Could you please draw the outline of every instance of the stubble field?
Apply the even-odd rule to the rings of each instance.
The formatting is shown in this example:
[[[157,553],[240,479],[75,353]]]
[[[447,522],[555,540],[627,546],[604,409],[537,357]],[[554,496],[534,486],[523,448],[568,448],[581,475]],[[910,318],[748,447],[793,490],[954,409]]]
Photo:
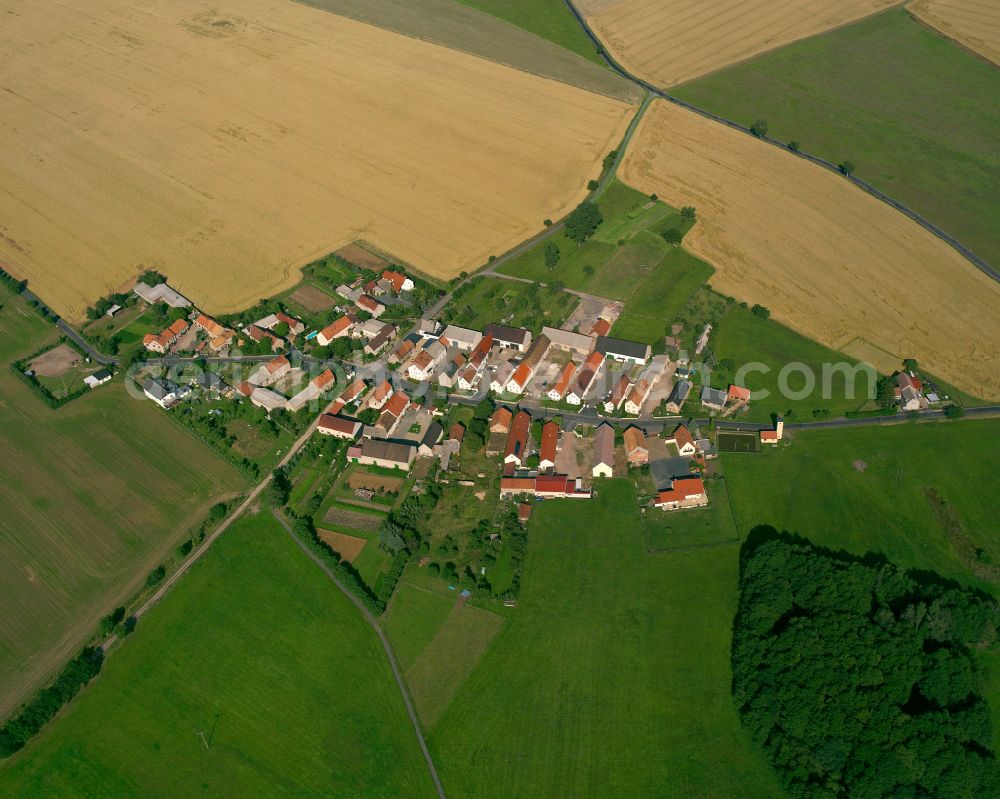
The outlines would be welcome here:
[[[673,206],[695,205],[699,221],[685,238],[685,246],[717,268],[710,282],[714,289],[743,301],[765,304],[777,320],[810,338],[851,355],[872,345],[889,354],[876,367],[893,368],[892,358],[916,357],[929,372],[971,394],[990,399],[1000,398],[1000,287],[942,242],[894,210],[831,173],[756,140],[663,101],[651,106],[638,130],[620,171],[620,178],[644,192],[655,192]]]
[[[990,0],[917,0],[907,6],[907,10],[917,18],[986,59],[1000,66],[1000,5]]]
[[[666,87],[678,84],[791,42],[840,26],[896,4],[899,0],[733,0],[722,4],[702,2],[698,0],[577,0],[591,27],[611,53],[632,72],[655,85]]]
[[[78,318],[87,303],[150,265],[210,312],[232,311],[296,283],[296,266],[361,237],[434,276],[449,277],[511,246],[578,203],[604,154],[617,145],[631,116],[631,104],[315,9],[281,0],[229,0],[209,7],[199,0],[145,6],[118,0],[43,6],[21,0],[5,0],[0,44],[6,55],[0,102],[0,260],[68,318]]]

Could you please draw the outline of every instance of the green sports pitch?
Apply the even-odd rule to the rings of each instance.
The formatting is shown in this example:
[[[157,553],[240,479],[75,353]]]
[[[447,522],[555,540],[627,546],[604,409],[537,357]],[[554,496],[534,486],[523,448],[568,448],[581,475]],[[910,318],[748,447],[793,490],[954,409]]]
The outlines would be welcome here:
[[[720,452],[744,453],[755,452],[760,452],[760,440],[759,433],[755,432],[746,432],[726,431],[717,433],[717,446]]]

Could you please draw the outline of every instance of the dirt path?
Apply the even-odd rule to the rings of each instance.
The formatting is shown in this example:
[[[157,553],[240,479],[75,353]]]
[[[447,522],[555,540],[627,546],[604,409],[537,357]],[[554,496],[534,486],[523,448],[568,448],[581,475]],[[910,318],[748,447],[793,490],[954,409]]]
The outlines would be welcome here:
[[[428,767],[438,795],[442,799],[447,799],[434,763],[428,749],[408,690],[403,680],[402,673],[388,638],[375,617],[361,601],[341,583],[329,567],[294,534],[283,515],[274,509],[274,516],[298,547],[322,570],[337,587],[358,609],[362,616],[375,632],[383,646],[407,712],[411,720],[418,743]]]

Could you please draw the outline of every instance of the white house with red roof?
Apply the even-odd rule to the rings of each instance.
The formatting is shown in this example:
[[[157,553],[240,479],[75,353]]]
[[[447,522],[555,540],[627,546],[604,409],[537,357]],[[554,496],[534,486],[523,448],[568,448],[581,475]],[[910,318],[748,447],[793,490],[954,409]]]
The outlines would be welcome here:
[[[659,491],[653,505],[665,511],[708,506],[709,501],[702,477],[692,475],[673,479],[669,488]]]

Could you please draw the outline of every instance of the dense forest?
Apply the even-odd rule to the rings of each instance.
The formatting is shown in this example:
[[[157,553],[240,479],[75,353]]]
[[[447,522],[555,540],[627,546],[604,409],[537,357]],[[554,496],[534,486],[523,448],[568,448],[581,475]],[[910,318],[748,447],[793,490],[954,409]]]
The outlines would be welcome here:
[[[893,565],[824,552],[800,541],[773,539],[744,554],[740,579],[740,603],[734,626],[732,653],[734,699],[747,729],[769,758],[791,797],[1000,797],[1000,770],[993,752],[989,706],[983,696],[983,677],[974,653],[995,644],[1000,614],[996,600],[927,575],[912,576]]]

